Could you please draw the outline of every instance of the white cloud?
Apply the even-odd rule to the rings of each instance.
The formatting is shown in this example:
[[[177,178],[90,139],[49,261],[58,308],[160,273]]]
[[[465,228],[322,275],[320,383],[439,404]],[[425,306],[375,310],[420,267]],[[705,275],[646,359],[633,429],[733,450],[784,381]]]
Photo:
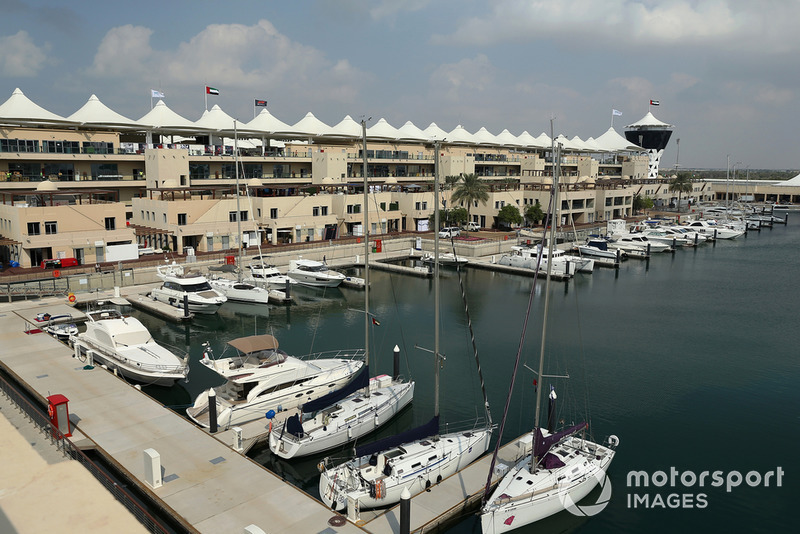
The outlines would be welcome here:
[[[554,2],[550,0],[497,0],[490,11],[484,16],[465,19],[451,36],[434,36],[435,44],[465,44],[482,46],[506,42],[527,42],[545,40],[556,40],[566,46],[591,44],[593,48],[632,49],[645,45],[707,46],[746,51],[756,45],[761,53],[782,53],[800,48],[800,36],[793,27],[800,16],[800,2],[776,0],[764,0],[757,2],[730,0],[692,1],[688,0],[574,0],[567,2]]]
[[[392,18],[401,13],[406,12],[416,12],[421,10],[428,6],[431,0],[383,0],[370,4],[369,12],[372,19],[377,20],[388,18]]]
[[[173,95],[177,89],[192,90],[207,84],[220,89],[221,93],[231,95],[235,91],[246,91],[249,100],[256,91],[261,96],[277,90],[285,90],[298,99],[322,100],[353,99],[358,91],[358,84],[363,84],[368,77],[356,69],[346,60],[331,61],[318,49],[297,43],[280,33],[269,21],[262,20],[253,25],[235,24],[212,24],[173,50],[155,50],[150,46],[151,29],[130,25],[114,28],[107,33],[101,43],[89,74],[100,77],[127,79],[136,76],[170,89]]]
[[[10,77],[36,77],[48,62],[49,45],[38,46],[26,31],[20,30],[14,35],[0,36],[0,49],[2,53],[0,57],[0,74]]]
[[[495,70],[487,56],[482,53],[474,58],[467,58],[455,63],[441,65],[431,74],[430,81],[433,90],[442,92],[449,100],[460,100],[469,93],[484,92],[493,86],[492,81],[495,77]]]
[[[106,78],[122,77],[128,79],[141,76],[150,77],[150,62],[154,53],[149,42],[152,30],[140,26],[127,25],[119,27],[112,28],[104,37],[100,43],[92,65],[89,70],[89,74],[99,77]]]

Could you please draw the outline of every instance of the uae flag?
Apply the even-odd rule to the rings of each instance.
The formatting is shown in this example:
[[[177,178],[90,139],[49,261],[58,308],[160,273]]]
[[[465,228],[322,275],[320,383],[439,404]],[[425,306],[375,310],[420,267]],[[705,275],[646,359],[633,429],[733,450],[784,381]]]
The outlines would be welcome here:
[[[256,99],[255,102],[255,106],[258,107],[267,107],[267,100],[262,100]]]
[[[206,94],[215,95],[219,95],[219,91],[215,88],[208,86],[205,87],[206,91]]]
[[[376,326],[380,326],[380,322],[375,318],[373,316],[372,320],[372,324]]]
[[[650,103],[650,105],[653,106],[659,106],[660,102],[657,100],[652,100],[651,98]]]

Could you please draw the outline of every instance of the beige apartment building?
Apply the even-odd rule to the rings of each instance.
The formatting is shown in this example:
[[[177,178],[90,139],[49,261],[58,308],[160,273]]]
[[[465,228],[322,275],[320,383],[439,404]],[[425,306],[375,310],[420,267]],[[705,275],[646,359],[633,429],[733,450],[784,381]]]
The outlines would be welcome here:
[[[18,90],[0,108],[0,177],[3,201],[0,207],[0,260],[30,266],[50,257],[77,257],[81,263],[104,262],[110,244],[132,243],[179,252],[230,250],[242,244],[318,241],[363,234],[363,212],[369,209],[370,234],[429,231],[429,219],[434,210],[433,183],[437,166],[442,185],[442,207],[453,208],[445,177],[475,174],[489,184],[489,200],[469,207],[471,220],[483,228],[495,228],[498,211],[507,205],[516,205],[521,212],[538,201],[545,210],[549,201],[554,162],[551,147],[557,141],[560,145],[561,224],[591,224],[632,215],[634,195],[648,196],[661,206],[677,203],[677,195],[668,191],[667,179],[648,179],[648,155],[611,129],[591,143],[559,137],[512,135],[506,130],[495,136],[483,129],[472,135],[460,126],[447,133],[433,124],[423,131],[409,123],[396,130],[382,119],[371,128],[364,128],[347,117],[334,128],[320,123],[310,114],[293,126],[281,123],[264,110],[253,122],[239,126],[215,105],[202,122],[157,117],[169,110],[162,101],[137,122],[108,111],[95,97],[69,118],[59,117],[34,104]],[[746,195],[757,201],[800,202],[793,190],[759,184]],[[693,202],[723,199],[724,185],[695,181],[693,194],[682,197]],[[363,206],[365,144],[370,205]],[[744,195],[735,187],[732,194]]]

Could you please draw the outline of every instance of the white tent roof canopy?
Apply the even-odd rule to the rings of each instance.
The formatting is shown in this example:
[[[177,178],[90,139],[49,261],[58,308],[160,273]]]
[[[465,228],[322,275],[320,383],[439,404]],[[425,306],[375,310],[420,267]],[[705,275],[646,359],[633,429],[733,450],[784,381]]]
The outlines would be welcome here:
[[[12,123],[28,124],[33,123],[71,123],[72,121],[49,111],[36,104],[26,97],[20,89],[16,87],[11,96],[0,106],[0,121],[4,121]]]
[[[640,128],[654,127],[667,128],[674,128],[674,126],[663,122],[655,118],[652,112],[648,112],[643,118],[638,121],[626,126],[626,128],[633,128],[631,129]]]
[[[78,110],[66,119],[76,123],[85,124],[89,124],[97,126],[118,127],[141,127],[139,123],[120,114],[112,110],[102,103],[96,95],[92,94],[86,103]]]

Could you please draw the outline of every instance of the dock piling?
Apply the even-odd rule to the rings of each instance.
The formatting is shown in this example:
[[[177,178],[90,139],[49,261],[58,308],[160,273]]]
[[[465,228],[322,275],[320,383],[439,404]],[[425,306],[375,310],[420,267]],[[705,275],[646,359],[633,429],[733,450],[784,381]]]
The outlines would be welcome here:
[[[209,430],[211,434],[216,433],[218,429],[217,420],[217,413],[216,394],[212,387],[208,394],[209,423]]]

